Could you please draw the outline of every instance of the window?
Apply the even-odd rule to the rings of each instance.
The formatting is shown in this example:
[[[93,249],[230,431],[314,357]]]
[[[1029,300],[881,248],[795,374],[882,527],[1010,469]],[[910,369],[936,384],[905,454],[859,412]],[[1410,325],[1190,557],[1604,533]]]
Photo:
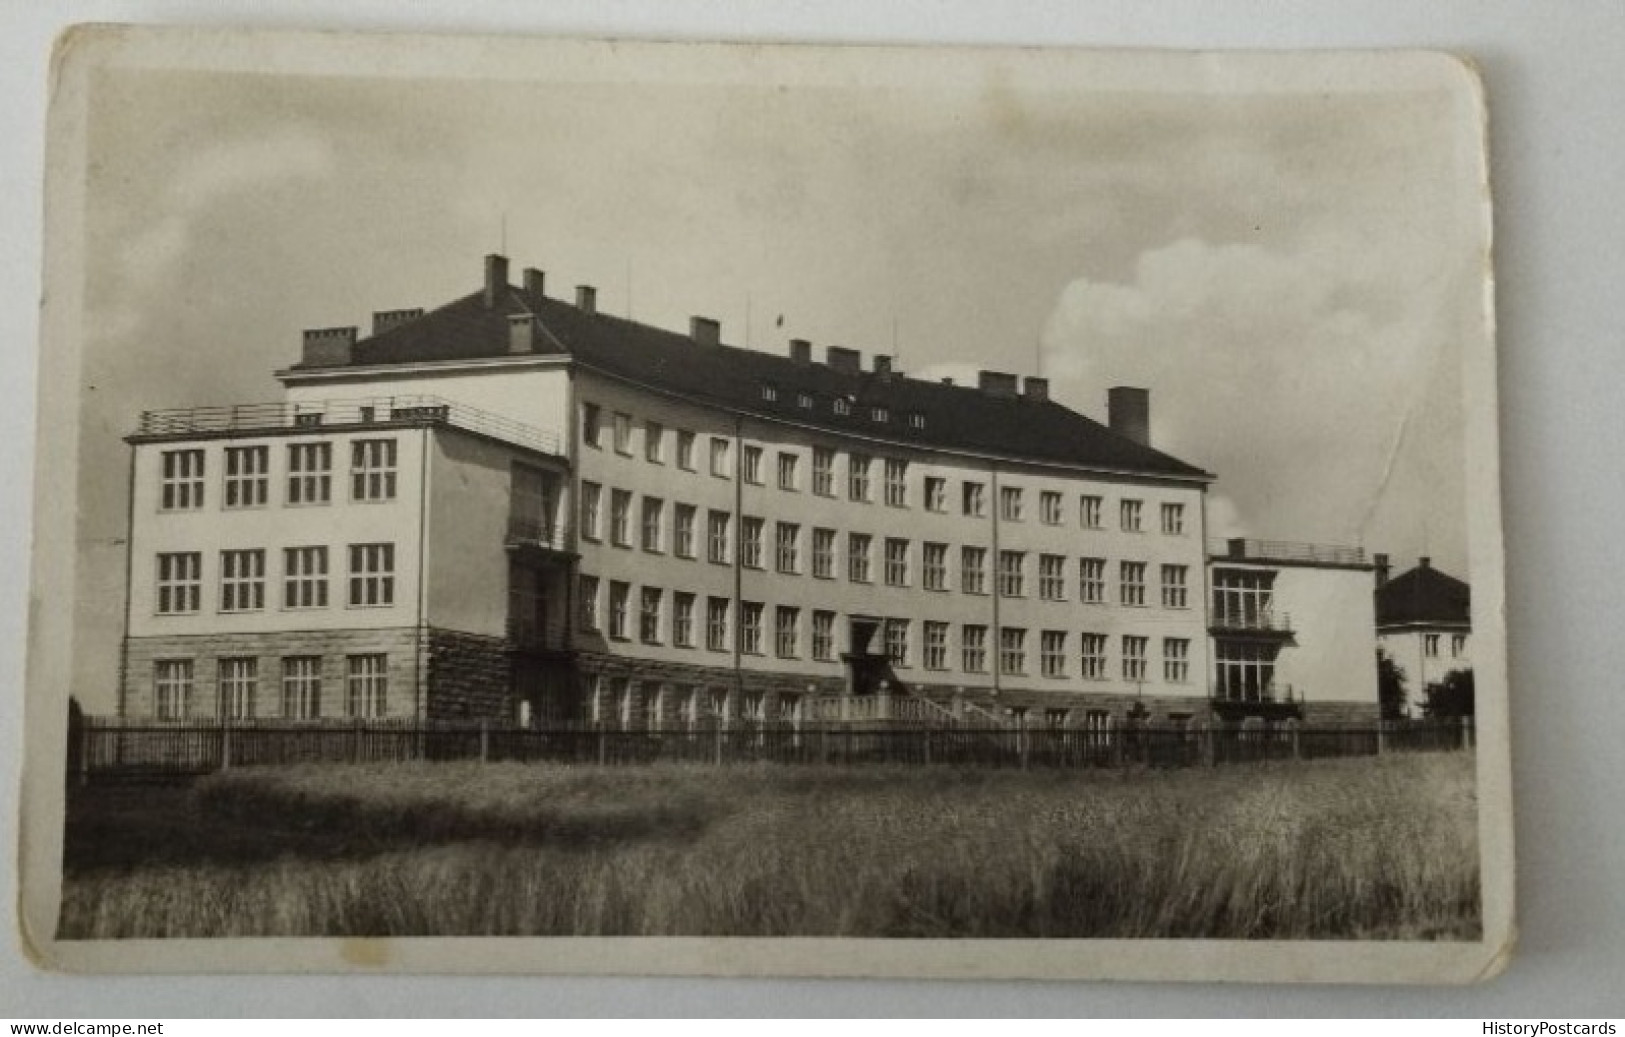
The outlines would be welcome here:
[[[612,543],[616,546],[627,547],[631,546],[630,523],[632,492],[613,488],[611,494],[610,523],[610,534]]]
[[[776,528],[776,558],[777,570],[782,573],[793,574],[800,572],[799,554],[800,536],[800,524],[785,522],[778,522]]]
[[[707,602],[707,648],[712,651],[723,652],[728,650],[728,628],[730,599],[722,597],[708,597]]]
[[[1215,569],[1213,573],[1213,600],[1212,621],[1215,626],[1244,629],[1275,629],[1278,622],[1273,610],[1273,573],[1253,570]]]
[[[1184,505],[1179,503],[1162,503],[1161,508],[1161,526],[1163,534],[1176,535],[1184,534]]]
[[[1106,599],[1106,560],[1098,558],[1080,558],[1080,598],[1085,603],[1104,603]]]
[[[1424,637],[1424,651],[1426,656],[1431,657],[1437,657],[1439,653],[1440,634],[1426,634]]]
[[[220,554],[220,568],[221,591],[220,608],[222,612],[258,611],[264,609],[265,583],[265,551],[261,549],[244,550],[223,550]]]
[[[888,458],[885,462],[884,472],[885,486],[885,501],[888,506],[900,508],[907,506],[907,479],[908,461]]]
[[[395,499],[397,487],[397,442],[393,439],[369,440],[356,440],[351,443],[351,496],[354,501],[385,501]]]
[[[961,589],[965,594],[986,594],[986,548],[965,546],[961,552]]]
[[[1162,589],[1161,594],[1163,608],[1188,608],[1187,579],[1188,568],[1183,565],[1165,565],[1161,566]]]
[[[730,515],[725,511],[711,510],[708,513],[708,561],[717,564],[728,564],[730,560]]]
[[[1041,652],[1041,670],[1044,677],[1051,678],[1064,678],[1066,674],[1066,635],[1064,631],[1045,630],[1041,632],[1040,648]]]
[[[641,525],[641,533],[642,549],[647,552],[663,553],[664,500],[658,498],[645,496],[642,500]]]
[[[982,483],[966,481],[962,485],[962,511],[965,516],[976,517],[984,517],[986,505],[985,498],[985,488]]]
[[[248,719],[254,717],[258,678],[257,659],[250,657],[220,659],[218,672],[220,715],[232,719]]]
[[[628,616],[630,584],[620,581],[611,581],[609,585],[609,636],[620,641],[628,638]]]
[[[814,404],[814,399],[811,394],[804,392],[797,393],[797,405],[802,409],[811,409]]]
[[[821,610],[813,612],[812,641],[812,653],[816,660],[829,661],[834,659],[834,627],[835,613]]]
[[[690,648],[694,646],[694,616],[696,596],[692,593],[684,592],[674,592],[673,601],[672,639],[675,646]]]
[[[394,545],[387,543],[349,545],[349,592],[348,605],[353,606],[387,606],[394,603]]]
[[[926,426],[926,420],[924,415],[917,412],[908,414],[908,423],[911,428],[918,429],[924,429]]]
[[[1187,682],[1189,678],[1189,640],[1178,638],[1163,638],[1164,680],[1168,683],[1178,684]]]
[[[743,448],[742,461],[744,481],[752,485],[762,485],[764,480],[763,471],[763,448],[756,446],[748,445]]]
[[[887,408],[880,406],[876,406],[871,409],[871,418],[876,422],[884,423],[889,421],[889,412]]]
[[[763,569],[763,538],[764,520],[760,517],[742,516],[741,521],[740,550],[740,563],[744,568],[755,569]]]
[[[848,555],[849,569],[849,578],[852,582],[867,583],[871,582],[871,561],[870,557],[872,538],[869,534],[851,533],[849,537]]]
[[[1214,642],[1215,657],[1216,697],[1225,701],[1259,702],[1273,700],[1274,663],[1278,649],[1277,645],[1254,642],[1219,639]]]
[[[601,626],[600,597],[600,579],[595,576],[581,574],[579,578],[580,619],[583,629],[587,631],[598,631]]]
[[[192,693],[194,681],[194,662],[189,659],[159,660],[155,663],[155,705],[157,717],[163,720],[177,720],[190,716],[192,709]]]
[[[646,462],[660,464],[664,463],[664,428],[658,421],[646,420],[644,426],[645,430],[644,441],[644,451]]]
[[[887,585],[903,587],[909,584],[909,540],[900,538],[887,538],[885,542],[885,578]]]
[[[1466,650],[1466,635],[1452,635],[1451,642],[1451,655],[1458,658],[1464,655]]]
[[[929,511],[936,513],[942,513],[946,511],[946,480],[941,477],[927,476],[924,481],[924,490],[925,508]]]
[[[194,510],[204,507],[204,472],[205,462],[204,451],[200,449],[164,451],[162,457],[161,506],[162,510]]]
[[[382,654],[365,654],[347,656],[347,715],[356,718],[378,718],[387,715],[387,656]]]
[[[1001,626],[999,633],[999,653],[1000,673],[1018,675],[1024,673],[1026,665],[1025,644],[1026,629]]]
[[[680,558],[692,559],[696,556],[695,531],[696,509],[693,505],[678,503],[674,507],[673,553]]]
[[[727,439],[713,436],[710,441],[710,469],[713,476],[721,478],[729,478],[730,450],[730,444]]]
[[[947,544],[927,542],[922,545],[922,578],[924,589],[942,591],[947,590]]]
[[[762,655],[762,622],[764,605],[759,602],[741,602],[740,633],[740,650],[742,654],[755,655]]]
[[[600,407],[593,403],[583,403],[582,410],[582,438],[586,445],[596,448],[602,448],[602,416]]]
[[[1039,594],[1043,600],[1060,601],[1066,599],[1065,580],[1066,557],[1061,555],[1041,554],[1039,562]]]
[[[1059,525],[1062,521],[1062,496],[1059,492],[1051,491],[1045,491],[1040,494],[1040,517],[1042,522],[1047,525]]]
[[[871,458],[866,455],[854,453],[849,456],[848,483],[849,498],[854,501],[866,502],[870,501],[870,474]]]
[[[661,640],[661,625],[663,605],[663,589],[645,586],[641,591],[640,610],[640,640],[646,644],[658,644]]]
[[[596,542],[602,537],[601,524],[601,510],[602,488],[599,484],[592,482],[582,482],[581,487],[581,534],[583,538]]]
[[[813,447],[812,492],[817,495],[828,497],[834,496],[834,465],[835,451],[829,448]]]
[[[1146,680],[1146,655],[1149,638],[1143,636],[1126,635],[1122,636],[1122,672],[1124,681],[1140,682]]]
[[[813,532],[812,551],[812,569],[814,577],[828,579],[834,577],[835,565],[835,549],[836,531],[825,528],[815,528]]]
[[[1112,717],[1108,710],[1088,710],[1085,715],[1084,729],[1090,741],[1098,745],[1108,744],[1112,727]]]
[[[1143,606],[1145,602],[1145,577],[1146,563],[1125,561],[1120,563],[1120,603],[1129,606]]]
[[[843,416],[851,415],[851,401],[844,397],[838,397],[833,400],[833,410],[835,414]]]
[[[777,387],[771,384],[763,384],[761,387],[761,396],[764,401],[771,402],[776,402],[778,398],[778,391]]]
[[[776,610],[775,637],[776,653],[779,658],[796,658],[799,652],[798,636],[799,632],[799,609],[788,606],[778,606]]]
[[[328,549],[324,546],[303,546],[284,549],[284,582],[283,607],[288,609],[323,608],[328,605]]]
[[[1080,519],[1083,528],[1096,529],[1102,528],[1103,500],[1100,496],[1090,495],[1082,495],[1080,499]]]
[[[962,627],[961,638],[962,669],[967,672],[976,673],[987,672],[987,629],[985,625],[967,624]]]
[[[332,452],[330,442],[289,444],[288,452],[287,504],[292,505],[324,505],[330,503]]]
[[[1023,490],[1018,487],[1000,487],[1000,515],[1003,520],[1014,522],[1022,521],[1023,507]]]
[[[1043,713],[1045,729],[1059,731],[1066,727],[1069,711],[1063,708],[1046,708]]]
[[[1107,678],[1107,652],[1108,638],[1104,634],[1084,632],[1080,636],[1080,649],[1081,675],[1084,679],[1095,680],[1102,680]]]
[[[1120,523],[1122,531],[1133,532],[1140,532],[1142,528],[1142,502],[1134,499],[1123,499],[1120,503]]]
[[[948,623],[933,621],[924,621],[922,625],[923,629],[924,658],[922,663],[927,670],[947,670],[947,651]]]
[[[631,456],[631,446],[632,416],[626,413],[618,412],[614,415],[613,433],[614,437],[614,448],[617,453],[626,456]]]
[[[884,644],[887,657],[892,666],[900,668],[907,667],[910,659],[909,644],[910,623],[907,619],[889,618],[884,623]]]
[[[677,449],[677,466],[686,471],[694,471],[696,466],[695,453],[696,434],[690,431],[680,430],[676,433]]]
[[[1020,551],[1000,550],[998,557],[998,586],[1000,597],[1020,597],[1024,595],[1024,573],[1025,553]]]
[[[176,552],[158,554],[157,593],[157,612],[162,615],[194,613],[199,612],[201,597],[201,552]]]
[[[778,485],[781,490],[794,492],[799,489],[798,476],[799,456],[793,453],[781,451],[778,455]]]
[[[224,508],[249,508],[266,506],[268,499],[269,448],[265,446],[227,447],[225,451],[225,465]]]
[[[321,712],[322,659],[318,656],[295,656],[282,659],[282,716],[287,719],[309,720],[319,717]]]

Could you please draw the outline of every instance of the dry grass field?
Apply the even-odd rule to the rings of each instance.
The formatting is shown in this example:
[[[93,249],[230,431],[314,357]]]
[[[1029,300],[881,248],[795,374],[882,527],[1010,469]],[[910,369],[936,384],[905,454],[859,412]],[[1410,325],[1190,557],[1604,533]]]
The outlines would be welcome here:
[[[1479,883],[1472,753],[1433,753],[1173,771],[1022,771],[933,768],[649,767],[597,769],[525,765],[440,764],[239,770],[186,787],[83,790],[70,800],[62,929],[66,938],[286,935],[817,935],[915,937],[1475,938],[1479,932]]]

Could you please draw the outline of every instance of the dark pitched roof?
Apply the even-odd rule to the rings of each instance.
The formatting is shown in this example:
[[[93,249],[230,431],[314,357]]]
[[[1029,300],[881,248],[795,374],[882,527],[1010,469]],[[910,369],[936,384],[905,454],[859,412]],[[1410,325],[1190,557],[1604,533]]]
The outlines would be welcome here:
[[[1470,623],[1470,588],[1468,584],[1428,565],[1421,565],[1393,578],[1375,590],[1376,623],[1380,627],[1418,624],[1433,625],[1466,625]]]
[[[536,352],[570,355],[583,366],[728,408],[891,441],[988,453],[1109,470],[1202,479],[1213,478],[1203,470],[1117,434],[1105,426],[1052,401],[994,396],[978,388],[865,372],[847,372],[819,363],[799,363],[787,357],[723,345],[699,345],[686,335],[579,308],[562,301],[509,287],[487,308],[482,290],[355,343],[353,365],[387,365],[508,356],[509,316],[529,312],[537,317]],[[838,414],[832,405],[839,396],[850,400],[850,414]],[[885,407],[888,421],[874,421],[872,408]],[[777,400],[764,399],[763,385],[777,388]],[[803,392],[814,399],[810,410],[799,405]],[[314,365],[297,364],[293,371],[316,370]]]

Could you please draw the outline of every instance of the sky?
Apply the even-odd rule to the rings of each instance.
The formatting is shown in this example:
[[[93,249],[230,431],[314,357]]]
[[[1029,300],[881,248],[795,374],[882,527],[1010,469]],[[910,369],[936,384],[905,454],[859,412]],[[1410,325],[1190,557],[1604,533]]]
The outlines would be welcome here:
[[[1150,389],[1154,446],[1214,473],[1209,534],[1355,545],[1392,554],[1401,570],[1421,554],[1466,575],[1461,345],[1482,335],[1477,165],[1452,97],[1432,92],[1094,92],[960,86],[731,85],[393,80],[120,70],[100,72],[92,91],[85,221],[87,247],[76,684],[92,708],[111,702],[121,624],[127,435],[141,410],[277,399],[274,370],[297,360],[301,328],[367,323],[371,311],[440,304],[477,288],[486,252],[545,269],[553,295],[595,284],[601,309],[677,330],[695,313],[720,318],[727,343],[781,352],[791,336],[893,355],[909,374],[974,379],[978,367],[1049,376],[1055,399],[1104,421],[1106,389],[1122,383]]]

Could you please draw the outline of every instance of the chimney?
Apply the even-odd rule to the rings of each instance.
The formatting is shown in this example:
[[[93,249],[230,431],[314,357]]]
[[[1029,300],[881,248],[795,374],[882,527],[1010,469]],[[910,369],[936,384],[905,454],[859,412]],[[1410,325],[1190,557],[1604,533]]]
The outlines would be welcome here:
[[[1391,571],[1390,558],[1387,553],[1377,553],[1373,555],[1376,586],[1380,588],[1389,581]]]
[[[1018,380],[1016,375],[1002,372],[983,370],[978,372],[978,386],[980,390],[992,396],[1008,398],[1015,398],[1018,394]]]
[[[940,377],[940,383],[944,386],[951,386],[955,385],[953,377]]]
[[[530,297],[539,299],[545,296],[545,275],[543,271],[533,267],[528,267],[523,270],[522,276],[523,290]]]
[[[812,361],[812,346],[809,340],[803,339],[790,339],[789,344],[789,354],[792,361],[799,365],[810,365]]]
[[[1424,569],[1431,569],[1431,556],[1420,556],[1418,564],[1419,568]]]
[[[874,373],[880,376],[883,381],[889,381],[893,373],[892,356],[882,354],[875,354],[872,359],[872,368]]]
[[[1116,385],[1108,390],[1108,425],[1112,431],[1143,446],[1151,446],[1149,407],[1149,391],[1143,388]]]
[[[696,345],[713,347],[720,345],[720,324],[717,320],[702,316],[690,316],[690,337]]]
[[[358,330],[355,326],[318,329],[308,329],[303,332],[303,346],[301,362],[304,366],[315,367],[340,366],[351,364]]]
[[[1035,402],[1046,402],[1049,398],[1049,383],[1047,378],[1028,376],[1023,380],[1023,397]]]
[[[845,347],[832,345],[826,348],[826,363],[830,368],[845,373],[856,374],[861,372],[861,351]]]
[[[494,308],[499,295],[508,285],[508,258],[498,254],[490,254],[485,257],[485,278],[483,299],[485,308],[490,309]]]
[[[508,353],[513,354],[527,354],[535,352],[536,340],[536,318],[534,314],[527,312],[508,316],[509,336]]]
[[[388,310],[386,311],[375,311],[372,316],[372,335],[376,336],[412,320],[422,316],[425,311],[421,308]]]
[[[596,314],[596,288],[588,285],[579,285],[576,290],[576,306],[583,312],[589,314]]]
[[[1232,537],[1227,539],[1226,543],[1227,547],[1227,557],[1235,559],[1241,559],[1246,557],[1247,551],[1247,540],[1243,537]]]

